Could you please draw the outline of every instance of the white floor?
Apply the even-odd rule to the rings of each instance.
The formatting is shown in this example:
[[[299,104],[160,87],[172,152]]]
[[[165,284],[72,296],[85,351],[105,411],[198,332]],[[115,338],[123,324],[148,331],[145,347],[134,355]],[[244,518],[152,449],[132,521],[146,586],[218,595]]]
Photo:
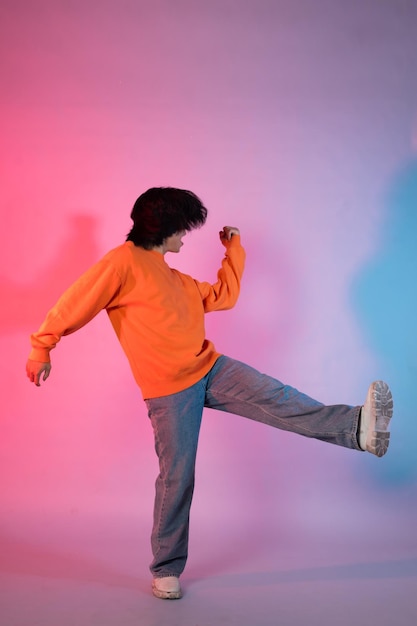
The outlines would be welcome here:
[[[207,527],[198,535],[194,532],[191,542],[189,563],[182,579],[184,597],[178,601],[159,601],[150,594],[150,577],[146,568],[150,558],[146,528],[141,525],[106,519],[84,520],[43,516],[43,520],[22,519],[10,513],[4,520],[0,540],[0,624],[5,626],[211,626],[235,624],[241,626],[302,626],[344,625],[413,626],[417,625],[417,546],[408,526],[401,532],[393,528],[382,528],[375,534],[370,527],[354,536],[336,529],[331,536],[319,535],[310,530],[300,534],[259,525],[252,531],[250,525],[243,523],[236,533],[226,526],[221,531]]]

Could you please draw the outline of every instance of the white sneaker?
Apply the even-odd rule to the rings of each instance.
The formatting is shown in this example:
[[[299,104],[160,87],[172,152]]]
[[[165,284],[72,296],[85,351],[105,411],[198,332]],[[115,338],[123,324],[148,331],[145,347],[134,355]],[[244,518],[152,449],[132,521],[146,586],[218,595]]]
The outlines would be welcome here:
[[[155,597],[162,599],[180,599],[182,596],[181,586],[180,585],[179,578],[175,576],[167,576],[169,577],[154,578],[152,584],[152,592]]]
[[[392,394],[387,383],[380,381],[376,381],[371,384],[368,390],[366,401],[361,411],[359,439],[359,444],[362,449],[381,457],[386,453],[389,445],[390,434],[388,430],[390,420],[393,413],[393,403]]]

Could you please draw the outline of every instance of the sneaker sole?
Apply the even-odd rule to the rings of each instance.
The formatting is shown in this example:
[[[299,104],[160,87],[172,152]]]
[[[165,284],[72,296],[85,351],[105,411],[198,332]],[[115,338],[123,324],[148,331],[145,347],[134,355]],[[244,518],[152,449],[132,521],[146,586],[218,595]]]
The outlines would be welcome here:
[[[392,394],[388,385],[382,381],[373,382],[372,395],[372,405],[375,416],[375,429],[369,433],[366,445],[366,450],[379,457],[384,456],[388,449],[390,438],[390,434],[388,430],[390,421],[393,414],[393,401]]]

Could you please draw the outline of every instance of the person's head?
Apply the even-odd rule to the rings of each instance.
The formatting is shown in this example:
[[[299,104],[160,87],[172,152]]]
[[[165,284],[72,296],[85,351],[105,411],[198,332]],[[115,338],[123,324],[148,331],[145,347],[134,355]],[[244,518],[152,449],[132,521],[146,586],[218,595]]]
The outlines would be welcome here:
[[[136,245],[148,250],[160,247],[166,239],[177,233],[183,231],[187,232],[200,227],[205,223],[207,216],[207,210],[197,196],[191,191],[168,187],[156,187],[148,190],[138,197],[134,205],[131,214],[133,226],[127,237],[127,241],[131,241]]]

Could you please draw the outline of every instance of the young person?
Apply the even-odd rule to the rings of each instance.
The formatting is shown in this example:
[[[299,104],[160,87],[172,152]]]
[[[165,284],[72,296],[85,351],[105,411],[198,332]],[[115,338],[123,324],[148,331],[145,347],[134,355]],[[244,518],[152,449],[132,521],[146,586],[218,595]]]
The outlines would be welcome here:
[[[392,395],[386,382],[378,381],[371,384],[364,406],[333,405],[326,406],[291,387],[219,352],[205,335],[204,313],[232,308],[238,298],[245,259],[238,228],[225,225],[220,232],[220,240],[225,248],[225,254],[215,283],[201,282],[168,266],[165,260],[166,252],[179,253],[185,233],[206,223],[207,211],[198,197],[190,191],[172,188],[151,188],[138,198],[131,213],[133,225],[125,243],[112,250],[80,277],[61,297],[49,313],[38,331],[31,336],[32,349],[27,364],[28,379],[38,386],[51,372],[50,352],[62,337],[76,331],[105,309],[127,357],[146,404],[153,428],[160,472],[156,482],[153,529],[151,539],[153,559],[150,569],[153,576],[152,591],[157,598],[176,599],[182,596],[179,578],[185,567],[188,551],[189,513],[193,494],[195,465],[199,432],[204,406],[240,415],[271,426],[356,450],[364,450],[381,457],[386,453],[389,442],[389,423],[393,410]]]

